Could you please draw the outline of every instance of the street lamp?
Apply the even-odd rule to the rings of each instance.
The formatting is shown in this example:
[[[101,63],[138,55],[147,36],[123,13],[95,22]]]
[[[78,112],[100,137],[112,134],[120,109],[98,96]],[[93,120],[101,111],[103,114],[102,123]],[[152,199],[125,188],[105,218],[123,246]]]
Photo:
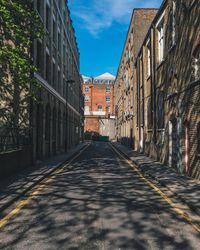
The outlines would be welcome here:
[[[69,136],[68,138],[69,132],[68,134],[69,126],[69,122],[68,107],[68,100],[69,102],[68,95],[68,88],[69,84],[74,84],[75,82],[75,80],[71,79],[67,79],[65,83],[66,83],[66,126],[65,130],[66,129],[65,148],[66,152],[68,149],[68,142]]]

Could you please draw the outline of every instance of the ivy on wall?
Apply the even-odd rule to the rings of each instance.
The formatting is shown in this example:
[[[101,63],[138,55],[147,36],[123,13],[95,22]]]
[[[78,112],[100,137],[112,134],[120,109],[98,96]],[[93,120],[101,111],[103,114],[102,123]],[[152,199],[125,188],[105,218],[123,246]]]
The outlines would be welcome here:
[[[8,128],[15,128],[25,126],[28,120],[27,118],[28,112],[28,101],[31,95],[34,99],[34,95],[31,86],[37,86],[37,84],[33,77],[33,73],[37,70],[33,64],[32,48],[34,39],[41,39],[44,37],[44,33],[42,23],[39,17],[33,8],[33,0],[0,0],[0,132],[7,127]]]

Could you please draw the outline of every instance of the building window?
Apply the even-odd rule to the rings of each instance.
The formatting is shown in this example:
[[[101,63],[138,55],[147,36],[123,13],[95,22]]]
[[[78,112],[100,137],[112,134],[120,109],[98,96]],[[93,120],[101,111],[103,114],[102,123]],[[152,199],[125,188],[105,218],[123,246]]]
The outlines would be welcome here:
[[[98,105],[98,111],[101,112],[103,111],[102,106],[103,105]]]
[[[149,77],[151,74],[151,52],[150,39],[147,44],[147,76]]]
[[[148,103],[148,129],[152,129],[152,120],[153,122],[152,115],[152,107],[151,98],[149,98]]]
[[[106,109],[107,113],[110,113],[110,106],[107,106]]]
[[[106,86],[106,93],[109,93],[110,91],[110,86]]]
[[[59,31],[58,36],[58,50],[60,54],[61,51],[61,35]]]
[[[84,112],[89,112],[89,106],[85,106],[84,110],[86,111]]]
[[[110,102],[110,96],[106,96],[106,102]]]
[[[197,153],[200,158],[200,121],[197,127]]]
[[[38,72],[40,72],[41,73],[43,69],[41,68],[43,68],[42,65],[43,67],[42,62],[42,45],[40,41],[37,41],[37,68]]]
[[[89,96],[85,96],[85,102],[89,102],[90,98]]]
[[[193,63],[192,67],[193,65],[192,70],[192,76],[193,80],[199,80],[200,78],[200,44],[195,50],[193,54],[192,65]]]
[[[47,3],[46,8],[46,30],[50,32],[50,8]]]
[[[158,59],[160,63],[164,58],[164,20],[162,20],[158,26],[157,28],[158,30]]]
[[[61,81],[62,81],[61,72],[62,71],[58,70],[58,81],[57,88],[58,86],[58,91],[61,92],[61,84],[62,86]]]
[[[56,46],[56,35],[57,37],[56,28],[56,22],[54,17],[53,20],[53,41]]]
[[[157,118],[158,123],[157,126],[158,124],[158,129],[163,129],[164,127],[164,93],[162,92],[160,92],[158,96],[158,101],[157,110],[158,120]]]
[[[50,84],[50,79],[51,73],[50,75],[51,70],[50,65],[51,67],[50,61],[50,57],[48,53],[46,53],[46,79],[49,84]]]
[[[89,86],[86,86],[85,88],[85,92],[89,92]]]
[[[42,9],[43,5],[42,7],[43,1],[39,0],[37,0],[37,10],[41,17],[42,17],[42,10],[43,8]]]
[[[57,75],[56,66],[54,62],[53,65],[53,85],[56,90],[57,82]]]

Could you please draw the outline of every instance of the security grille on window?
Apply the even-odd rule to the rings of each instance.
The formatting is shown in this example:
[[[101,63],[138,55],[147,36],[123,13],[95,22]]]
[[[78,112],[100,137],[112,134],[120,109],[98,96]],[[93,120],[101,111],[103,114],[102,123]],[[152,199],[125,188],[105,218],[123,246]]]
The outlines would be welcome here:
[[[89,87],[87,85],[85,88],[85,92],[89,92]]]
[[[110,102],[110,96],[106,96],[106,102]]]
[[[109,93],[110,91],[110,86],[106,86],[106,92]]]
[[[158,59],[160,63],[164,58],[164,28],[163,19],[158,26],[157,28],[158,30]]]

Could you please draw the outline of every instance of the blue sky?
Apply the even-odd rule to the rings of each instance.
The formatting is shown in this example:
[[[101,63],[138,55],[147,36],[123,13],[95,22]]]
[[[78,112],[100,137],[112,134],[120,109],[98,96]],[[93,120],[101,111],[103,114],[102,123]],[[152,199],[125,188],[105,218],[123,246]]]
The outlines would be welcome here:
[[[131,16],[133,8],[149,7],[154,8],[160,7],[162,0],[69,0],[69,7],[71,12],[71,16],[75,30],[81,57],[81,74],[89,76],[96,76],[105,72],[109,72],[115,75],[119,64],[125,40]]]

